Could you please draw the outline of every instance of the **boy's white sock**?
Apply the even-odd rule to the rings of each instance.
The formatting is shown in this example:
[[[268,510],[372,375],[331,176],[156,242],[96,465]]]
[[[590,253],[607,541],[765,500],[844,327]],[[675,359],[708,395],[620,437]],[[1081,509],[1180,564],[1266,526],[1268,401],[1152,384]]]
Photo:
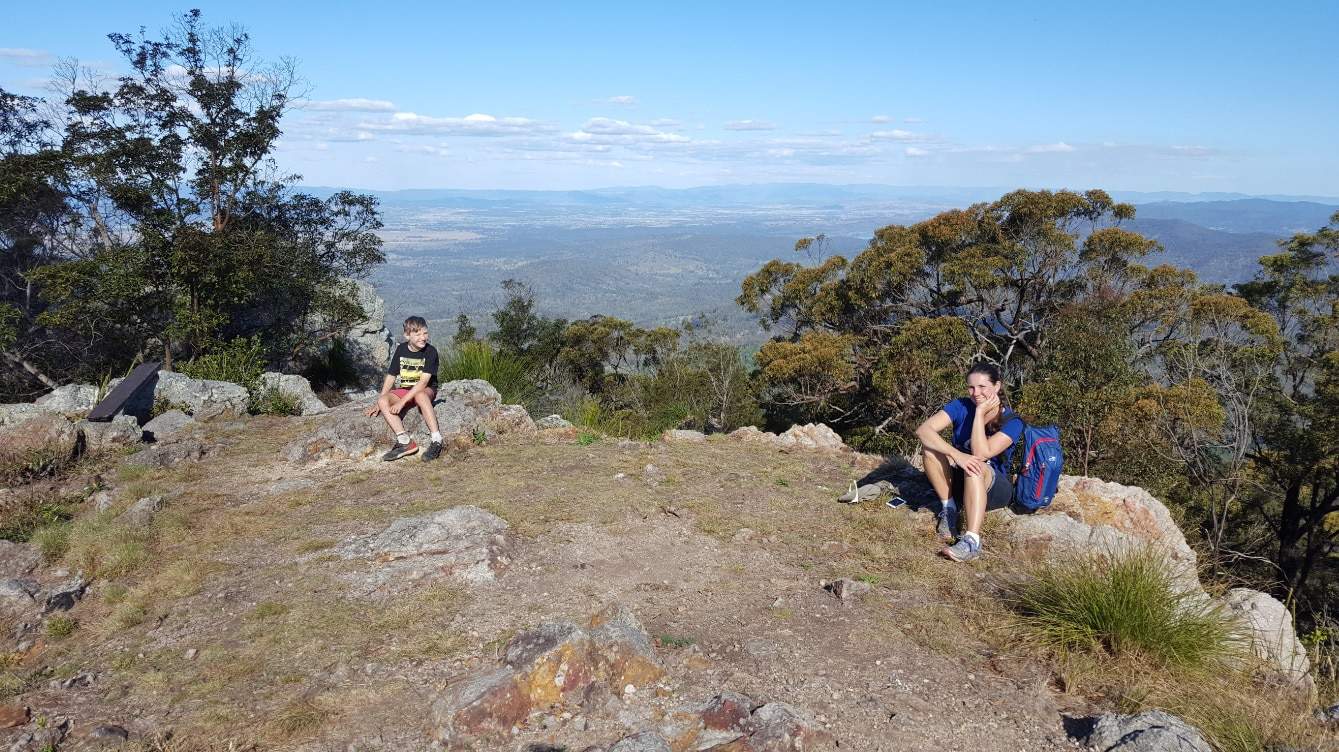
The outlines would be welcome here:
[[[963,533],[963,537],[970,539],[976,548],[980,548],[981,542],[979,534],[969,531]]]
[[[410,436],[408,432],[400,432],[396,437],[397,443],[402,444],[408,444],[410,440]]]
[[[430,441],[436,443],[441,443],[443,439],[442,435],[439,431],[435,431],[431,433]]]

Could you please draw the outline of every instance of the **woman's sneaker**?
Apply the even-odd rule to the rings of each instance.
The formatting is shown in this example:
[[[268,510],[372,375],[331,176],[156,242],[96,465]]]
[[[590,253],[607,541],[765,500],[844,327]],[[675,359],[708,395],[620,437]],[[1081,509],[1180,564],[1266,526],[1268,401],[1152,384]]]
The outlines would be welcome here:
[[[392,449],[383,454],[382,461],[393,461],[408,456],[416,454],[419,450],[418,444],[411,439],[408,443],[404,444],[397,443]]]
[[[425,462],[435,460],[440,456],[443,446],[441,441],[432,441],[429,446],[424,452],[421,459]]]
[[[942,549],[940,554],[954,561],[961,562],[969,561],[980,556],[982,551],[980,543],[968,534],[958,538],[955,543]]]

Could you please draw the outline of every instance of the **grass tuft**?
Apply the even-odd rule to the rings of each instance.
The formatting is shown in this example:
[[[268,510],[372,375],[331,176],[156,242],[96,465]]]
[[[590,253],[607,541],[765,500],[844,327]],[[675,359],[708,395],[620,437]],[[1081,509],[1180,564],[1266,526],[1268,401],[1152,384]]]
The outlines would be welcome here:
[[[1183,669],[1206,668],[1238,653],[1242,644],[1230,620],[1217,607],[1177,587],[1171,565],[1158,552],[1142,550],[1116,556],[1096,555],[1048,562],[1038,566],[1032,578],[1019,585],[1012,602],[1026,630],[1042,643],[1060,650],[1102,651],[1113,656],[1141,656],[1165,667]]]

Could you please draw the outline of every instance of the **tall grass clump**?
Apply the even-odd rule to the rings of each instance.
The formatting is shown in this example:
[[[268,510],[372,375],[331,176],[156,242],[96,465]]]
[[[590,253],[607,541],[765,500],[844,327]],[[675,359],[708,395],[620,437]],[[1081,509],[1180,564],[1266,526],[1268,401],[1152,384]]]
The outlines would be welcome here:
[[[1040,642],[1061,651],[1104,652],[1112,656],[1144,658],[1169,669],[1192,669],[1208,666],[1238,652],[1241,642],[1232,623],[1220,610],[1178,586],[1171,563],[1155,551],[1144,549],[1122,554],[1082,556],[1041,565],[1026,582],[1017,587],[1013,604],[1026,630]]]
[[[481,379],[489,382],[499,392],[504,403],[511,404],[521,404],[529,408],[533,407],[541,392],[531,375],[535,368],[522,357],[497,350],[487,341],[472,341],[461,344],[456,350],[446,353],[439,367],[438,378],[440,383],[465,379]]]
[[[180,366],[180,372],[192,378],[225,381],[240,385],[255,393],[258,389],[266,364],[263,347],[258,337],[244,338],[238,337],[205,355],[198,356]]]

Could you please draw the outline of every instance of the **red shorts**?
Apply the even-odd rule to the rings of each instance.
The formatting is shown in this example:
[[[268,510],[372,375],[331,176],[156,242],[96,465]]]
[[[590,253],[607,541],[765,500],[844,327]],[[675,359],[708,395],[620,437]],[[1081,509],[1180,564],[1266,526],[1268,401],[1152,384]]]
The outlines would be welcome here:
[[[399,398],[405,397],[411,390],[407,388],[395,388],[389,393]],[[427,387],[423,391],[428,397],[431,402],[435,399],[436,390],[431,387]],[[414,406],[414,402],[408,402],[401,407],[401,412],[410,407]]]

